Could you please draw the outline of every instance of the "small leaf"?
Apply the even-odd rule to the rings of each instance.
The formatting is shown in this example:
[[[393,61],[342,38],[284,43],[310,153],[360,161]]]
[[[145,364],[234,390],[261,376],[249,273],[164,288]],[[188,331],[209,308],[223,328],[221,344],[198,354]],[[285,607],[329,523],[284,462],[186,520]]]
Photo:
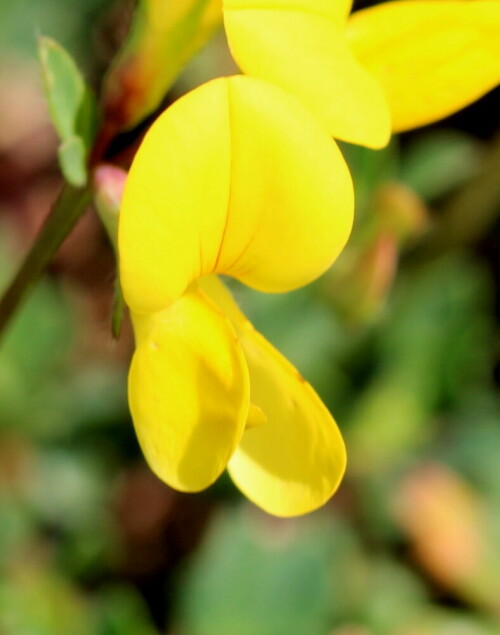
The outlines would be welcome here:
[[[39,42],[39,55],[42,66],[42,71],[51,117],[61,139],[65,139],[74,133],[76,119],[84,91],[83,81],[75,64],[67,52],[54,41],[48,38],[41,38]]]
[[[72,136],[64,140],[59,147],[58,152],[59,163],[62,171],[67,182],[76,187],[80,187],[85,185],[87,179],[86,164],[86,149],[82,139],[76,136]]]
[[[84,185],[87,179],[86,161],[97,126],[97,107],[94,97],[88,88],[76,64],[64,48],[50,38],[42,37],[39,41],[39,56],[47,101],[51,118],[57,131],[62,144],[59,150],[59,158],[61,169],[65,177],[71,184],[79,186]]]

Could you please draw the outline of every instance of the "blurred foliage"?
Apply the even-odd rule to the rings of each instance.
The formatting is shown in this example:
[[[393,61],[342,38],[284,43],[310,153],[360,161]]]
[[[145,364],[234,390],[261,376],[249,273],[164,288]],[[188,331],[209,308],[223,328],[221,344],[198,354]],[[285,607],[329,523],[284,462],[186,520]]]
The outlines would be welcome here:
[[[4,52],[19,53],[29,53],[33,55],[36,49],[36,37],[41,34],[51,37],[65,45],[71,44],[82,55],[88,48],[88,40],[93,19],[105,8],[111,6],[113,0],[66,0],[63,4],[58,0],[18,0],[14,2],[0,2],[1,45]]]
[[[126,406],[126,369],[132,346],[126,324],[120,342],[112,343],[109,330],[114,278],[112,252],[97,224],[87,219],[68,248],[22,308],[0,348],[0,633],[7,635],[258,635],[496,635],[500,630],[500,401],[493,372],[499,363],[498,316],[500,261],[492,245],[498,242],[500,140],[474,136],[474,108],[466,131],[451,128],[451,121],[393,140],[389,148],[378,152],[342,145],[354,176],[357,198],[356,226],[347,249],[331,271],[314,285],[283,296],[262,295],[232,283],[237,298],[256,326],[293,361],[317,389],[338,420],[348,444],[349,468],[344,485],[326,508],[305,518],[284,521],[271,518],[242,501],[227,478],[203,494],[188,496],[172,493],[144,468]],[[0,4],[0,49],[4,60],[27,58],[16,78],[0,73],[0,161],[0,285],[5,285],[54,193],[56,146],[41,95],[41,77],[34,75],[36,35],[42,33],[60,40],[87,70],[101,66],[110,29],[118,40],[124,4],[93,0],[22,0]],[[224,43],[219,36],[187,69],[176,91],[233,68]],[[14,96],[21,105],[34,93],[27,110],[8,108]]]

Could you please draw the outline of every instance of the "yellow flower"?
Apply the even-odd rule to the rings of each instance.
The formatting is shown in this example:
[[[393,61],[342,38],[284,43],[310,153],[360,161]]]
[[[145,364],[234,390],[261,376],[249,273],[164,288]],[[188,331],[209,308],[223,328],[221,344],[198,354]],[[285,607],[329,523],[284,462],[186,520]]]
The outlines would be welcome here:
[[[198,491],[210,485],[228,465],[233,480],[248,497],[269,512],[283,516],[301,514],[322,505],[336,489],[345,468],[345,449],[335,422],[314,391],[295,370],[245,319],[215,274],[227,274],[260,291],[285,292],[310,282],[328,268],[347,241],[352,222],[353,196],[350,175],[338,148],[325,130],[295,98],[275,86],[249,77],[232,77],[212,81],[183,96],[154,123],[136,155],[125,188],[119,228],[120,275],[125,298],[130,308],[136,337],[136,347],[129,378],[129,402],[139,441],[150,466],[161,479],[181,491]]]
[[[350,0],[224,0],[224,17],[227,36],[234,57],[245,73],[273,82],[300,98],[320,119],[335,138],[377,149],[387,144],[391,131],[399,132],[436,121],[471,103],[496,86],[500,79],[500,2],[496,0],[408,0],[388,2],[355,13],[349,18]]]

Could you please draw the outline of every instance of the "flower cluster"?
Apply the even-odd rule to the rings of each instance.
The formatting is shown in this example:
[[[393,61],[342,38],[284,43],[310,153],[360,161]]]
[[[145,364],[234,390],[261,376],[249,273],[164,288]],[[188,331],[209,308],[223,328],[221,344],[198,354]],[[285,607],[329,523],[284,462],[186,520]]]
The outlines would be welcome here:
[[[337,488],[345,468],[345,449],[336,423],[309,384],[249,323],[217,276],[223,273],[263,292],[286,292],[313,281],[330,266],[349,239],[354,203],[349,171],[333,137],[379,149],[387,143],[391,133],[431,122],[469,103],[494,86],[500,77],[500,2],[496,0],[407,0],[385,4],[350,15],[346,0],[224,0],[223,16],[230,49],[245,75],[214,80],[185,95],[159,117],[148,132],[134,160],[127,180],[120,217],[119,242],[121,283],[134,325],[136,348],[129,376],[129,403],[140,444],[153,471],[169,485],[183,491],[198,491],[210,485],[227,467],[234,482],[255,504],[280,517],[301,514],[321,506]]]

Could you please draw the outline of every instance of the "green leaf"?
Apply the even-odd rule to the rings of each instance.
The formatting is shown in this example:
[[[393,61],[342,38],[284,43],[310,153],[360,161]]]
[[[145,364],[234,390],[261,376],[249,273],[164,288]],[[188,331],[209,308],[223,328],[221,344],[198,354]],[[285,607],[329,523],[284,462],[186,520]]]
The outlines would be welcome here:
[[[38,565],[34,558],[25,565],[12,563],[0,581],[0,632],[11,635],[59,635],[70,633],[74,635],[83,635],[93,632],[92,623],[92,616],[78,590],[71,582],[49,565]]]
[[[65,139],[74,133],[76,120],[84,92],[84,83],[74,62],[66,51],[54,41],[43,36],[39,42],[39,55],[48,104],[52,120],[61,139]]]
[[[66,50],[50,38],[42,37],[39,41],[39,56],[47,101],[50,115],[61,141],[58,155],[61,169],[67,181],[74,186],[83,186],[87,180],[86,162],[97,127],[97,108],[95,99],[86,84],[77,66]]]
[[[401,165],[401,180],[407,184],[428,202],[448,194],[472,178],[479,172],[482,155],[481,147],[478,141],[462,133],[450,130],[439,130],[418,137],[408,148]]]
[[[58,152],[59,163],[62,171],[67,181],[72,185],[77,187],[81,187],[85,185],[87,180],[86,157],[87,153],[82,137],[72,136],[64,140],[59,147]]]
[[[124,586],[113,586],[104,589],[99,595],[99,635],[106,635],[146,635],[158,635],[151,622],[147,607],[141,597],[133,588]]]
[[[379,344],[377,373],[357,400],[352,412],[350,426],[347,432],[351,471],[366,474],[390,469],[407,461],[409,456],[418,452],[435,433],[438,422],[437,414],[447,403],[454,402],[467,392],[482,385],[488,364],[484,341],[488,341],[488,322],[480,306],[489,300],[488,282],[483,272],[464,257],[450,257],[435,260],[400,275],[392,300],[391,313],[386,322]]]
[[[332,632],[332,619],[343,620],[358,596],[363,573],[356,538],[340,519],[320,513],[290,523],[269,518],[244,506],[234,510],[224,510],[215,518],[204,544],[193,557],[180,589],[176,631],[193,635],[314,635]]]

